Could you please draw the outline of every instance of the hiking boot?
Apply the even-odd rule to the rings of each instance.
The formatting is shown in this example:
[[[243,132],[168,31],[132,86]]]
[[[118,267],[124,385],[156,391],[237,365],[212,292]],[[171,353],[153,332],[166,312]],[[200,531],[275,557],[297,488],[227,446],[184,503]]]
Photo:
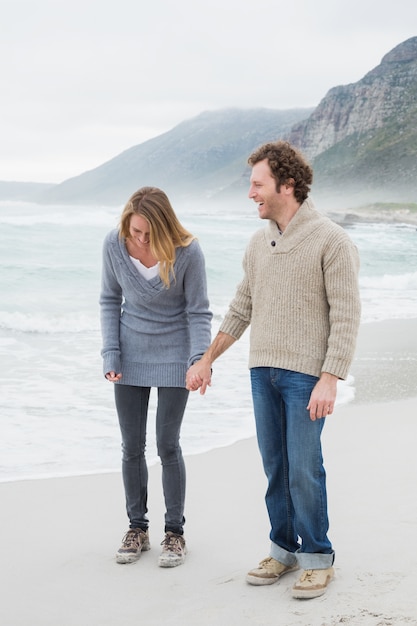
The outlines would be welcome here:
[[[158,565],[161,567],[174,567],[184,563],[187,550],[184,537],[181,535],[169,531],[165,533],[165,537],[161,544],[163,546],[161,554],[159,558]]]
[[[246,577],[247,582],[252,585],[268,585],[277,582],[282,575],[298,569],[298,565],[296,563],[292,566],[285,565],[271,557],[267,557],[259,563],[259,566],[248,573]]]
[[[292,591],[292,597],[299,599],[309,599],[318,597],[324,594],[328,586],[334,575],[334,571],[333,567],[325,569],[304,570],[299,579],[294,585]]]
[[[116,554],[116,559],[117,563],[124,564],[131,563],[139,559],[142,551],[146,551],[150,549],[149,537],[148,532],[138,528],[128,530],[122,540],[122,544]]]

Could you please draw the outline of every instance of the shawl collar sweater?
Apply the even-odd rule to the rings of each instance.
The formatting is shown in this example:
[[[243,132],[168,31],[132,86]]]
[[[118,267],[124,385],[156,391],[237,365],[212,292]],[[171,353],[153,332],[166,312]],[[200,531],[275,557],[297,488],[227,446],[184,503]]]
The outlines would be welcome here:
[[[269,221],[265,227],[254,234],[247,247],[243,261],[244,276],[219,330],[239,339],[247,327],[251,324],[250,337],[249,368],[260,367],[282,368],[316,376],[325,371],[345,380],[353,358],[360,319],[360,303],[358,283],[359,259],[356,247],[342,228],[315,210],[308,198],[300,207],[281,235],[275,221]]]
[[[212,314],[209,309],[204,258],[198,240],[193,240],[189,246],[177,248],[174,266],[175,277],[167,288],[159,276],[146,280],[138,271],[128,254],[124,238],[120,238],[118,231],[114,230],[106,236],[103,247],[103,263],[100,302],[102,338],[103,373],[113,371],[122,373],[120,384],[140,386],[185,387],[185,378],[188,367],[202,356],[210,343]]]

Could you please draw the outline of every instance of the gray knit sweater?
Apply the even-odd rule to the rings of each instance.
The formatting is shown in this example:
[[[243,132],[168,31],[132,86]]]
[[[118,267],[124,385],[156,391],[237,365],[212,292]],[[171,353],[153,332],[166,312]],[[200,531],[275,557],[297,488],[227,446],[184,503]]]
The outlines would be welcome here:
[[[353,358],[360,319],[360,303],[358,283],[359,259],[357,249],[343,229],[315,210],[311,202],[306,199],[281,235],[274,221],[268,221],[266,227],[255,233],[248,245],[243,261],[244,277],[221,325],[220,330],[238,339],[250,323],[250,345],[249,368],[264,366],[287,369],[317,376],[325,371],[345,380]]]
[[[103,249],[102,285],[100,299],[101,315],[103,370],[104,374],[110,371],[122,372],[121,384],[140,386],[171,387],[184,387],[187,368],[204,353],[210,343],[212,314],[209,309],[204,257],[196,239],[187,247],[177,248],[174,266],[175,278],[167,289],[158,275],[148,281],[137,270],[129,257],[124,240],[119,237],[118,231],[114,230],[105,237]]]

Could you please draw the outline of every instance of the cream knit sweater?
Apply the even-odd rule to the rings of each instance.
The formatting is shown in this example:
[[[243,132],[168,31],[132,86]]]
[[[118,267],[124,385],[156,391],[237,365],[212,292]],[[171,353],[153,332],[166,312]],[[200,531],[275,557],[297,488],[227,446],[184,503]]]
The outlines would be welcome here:
[[[250,340],[249,368],[264,366],[287,369],[317,376],[326,371],[342,379],[346,378],[353,358],[360,319],[360,303],[358,283],[359,259],[356,247],[343,229],[315,210],[311,202],[306,199],[281,235],[275,222],[269,220],[266,227],[256,232],[249,243],[243,259],[244,276],[219,330],[239,339],[247,327],[251,325]]]

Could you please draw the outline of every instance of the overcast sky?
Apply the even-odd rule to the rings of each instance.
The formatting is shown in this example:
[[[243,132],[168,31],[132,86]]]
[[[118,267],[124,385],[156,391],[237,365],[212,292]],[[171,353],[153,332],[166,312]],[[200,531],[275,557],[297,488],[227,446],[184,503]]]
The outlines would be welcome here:
[[[204,111],[233,107],[264,107],[278,109],[316,106],[333,86],[355,82],[380,63],[383,56],[398,44],[417,34],[417,0],[398,0],[388,3],[377,0],[294,0],[285,3],[278,0],[81,0],[0,0],[0,180],[59,182],[100,165],[124,150],[167,131],[179,123]]]

